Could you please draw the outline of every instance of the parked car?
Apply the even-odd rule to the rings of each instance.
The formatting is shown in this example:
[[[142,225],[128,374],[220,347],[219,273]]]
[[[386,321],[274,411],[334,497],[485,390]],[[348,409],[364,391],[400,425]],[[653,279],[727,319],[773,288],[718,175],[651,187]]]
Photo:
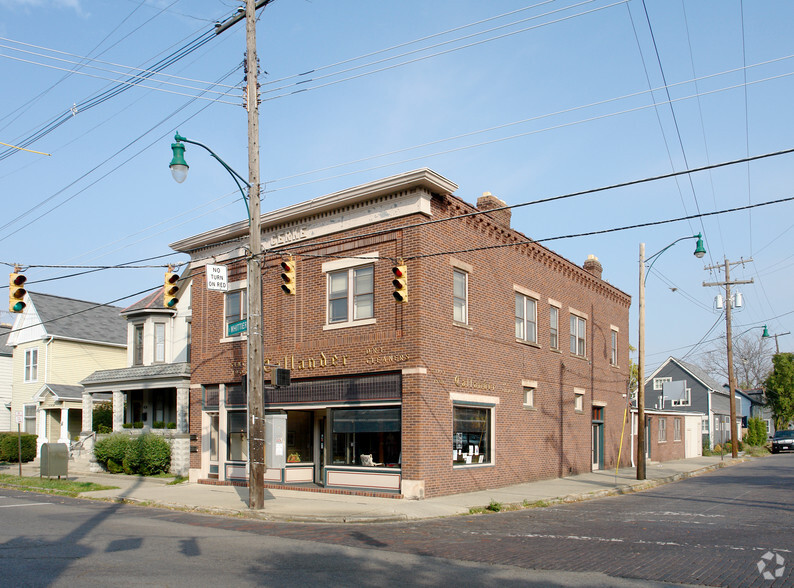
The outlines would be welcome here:
[[[780,430],[775,432],[772,442],[772,453],[777,453],[783,450],[794,450],[794,430]]]

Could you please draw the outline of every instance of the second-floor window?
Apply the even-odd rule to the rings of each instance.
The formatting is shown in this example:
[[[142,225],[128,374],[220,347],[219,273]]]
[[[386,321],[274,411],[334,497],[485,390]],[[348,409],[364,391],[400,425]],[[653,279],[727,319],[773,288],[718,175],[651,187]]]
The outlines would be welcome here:
[[[133,365],[143,365],[144,332],[144,326],[141,324],[134,326],[133,335]]]
[[[533,343],[537,343],[537,301],[534,299],[523,294],[515,293],[515,335],[517,339]]]
[[[226,293],[225,298],[225,312],[224,335],[227,338],[229,330],[229,325],[239,321],[247,317],[247,290],[240,289],[232,291]]]
[[[583,318],[572,314],[570,317],[570,354],[582,357],[586,357],[586,320]]]
[[[38,349],[27,349],[25,352],[25,361],[24,382],[37,382],[38,353]]]
[[[611,346],[610,363],[613,367],[618,365],[618,331],[612,328],[611,333]]]
[[[165,362],[165,323],[155,323],[154,328],[154,362],[160,363]]]
[[[555,350],[559,350],[559,339],[558,335],[559,329],[559,311],[556,307],[552,306],[550,308],[550,348]]]
[[[456,269],[453,272],[453,320],[458,323],[468,324],[468,303],[467,299],[468,287],[468,274],[462,270]]]
[[[352,322],[374,318],[374,267],[370,265],[353,267],[328,273],[328,324]]]

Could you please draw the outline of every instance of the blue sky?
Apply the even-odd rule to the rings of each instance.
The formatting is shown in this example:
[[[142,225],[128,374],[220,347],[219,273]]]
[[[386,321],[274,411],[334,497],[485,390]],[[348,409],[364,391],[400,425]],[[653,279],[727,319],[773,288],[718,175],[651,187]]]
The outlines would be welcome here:
[[[257,30],[263,100],[260,111],[261,177],[266,182],[262,209],[268,211],[421,166],[433,169],[461,186],[455,194],[472,203],[486,190],[513,204],[794,148],[793,3],[787,1],[665,0],[435,1],[276,0],[261,16]],[[189,178],[178,186],[167,170],[174,131],[209,146],[247,177],[247,120],[241,96],[244,27],[242,22],[148,79],[100,103],[93,101],[137,68],[148,68],[208,31],[238,8],[231,0],[0,0],[0,143],[19,144],[63,121],[27,147],[50,155],[0,150],[0,183],[3,199],[0,263],[24,265],[115,265],[161,255],[151,265],[186,261],[167,247],[170,242],[244,218],[245,209],[228,174],[199,148],[188,146]],[[754,285],[740,286],[745,306],[734,313],[734,332],[794,331],[790,273],[794,264],[794,202],[727,214],[593,236],[553,240],[546,246],[578,264],[594,253],[604,265],[604,278],[633,296],[630,340],[636,345],[639,242],[649,256],[680,237],[703,231],[709,254],[701,261],[693,257],[694,241],[682,241],[660,256],[647,280],[647,362],[650,369],[670,355],[683,357],[695,343],[724,334],[724,322],[712,304],[718,289],[701,286],[725,278],[703,267],[743,258],[755,261],[731,269],[731,279],[755,279]],[[792,197],[792,154],[513,210],[513,227],[538,240],[682,217]],[[163,268],[111,270],[57,280],[77,269],[30,267],[29,289],[99,302],[110,302],[161,285]],[[780,337],[781,350],[790,350],[794,336]],[[115,303],[126,306],[144,294]]]

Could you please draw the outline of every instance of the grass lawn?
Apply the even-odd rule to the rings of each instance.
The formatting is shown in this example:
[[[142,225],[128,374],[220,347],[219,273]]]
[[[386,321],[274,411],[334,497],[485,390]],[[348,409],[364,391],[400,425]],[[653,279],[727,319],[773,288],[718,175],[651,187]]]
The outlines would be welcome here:
[[[113,489],[117,487],[97,484],[89,482],[79,482],[66,479],[30,477],[21,477],[14,475],[0,474],[0,487],[11,488],[19,490],[31,491],[64,496],[75,497],[84,492]]]

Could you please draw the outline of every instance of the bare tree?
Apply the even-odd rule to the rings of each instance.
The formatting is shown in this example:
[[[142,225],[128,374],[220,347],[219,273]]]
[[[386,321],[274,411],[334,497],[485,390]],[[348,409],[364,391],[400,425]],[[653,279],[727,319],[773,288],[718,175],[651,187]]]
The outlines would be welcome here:
[[[749,389],[762,387],[764,382],[772,370],[772,357],[774,353],[774,345],[752,331],[733,338],[734,371],[737,385],[740,389]],[[699,355],[695,363],[707,372],[718,382],[722,384],[727,384],[728,378],[726,343],[725,334],[711,344],[710,348]]]

